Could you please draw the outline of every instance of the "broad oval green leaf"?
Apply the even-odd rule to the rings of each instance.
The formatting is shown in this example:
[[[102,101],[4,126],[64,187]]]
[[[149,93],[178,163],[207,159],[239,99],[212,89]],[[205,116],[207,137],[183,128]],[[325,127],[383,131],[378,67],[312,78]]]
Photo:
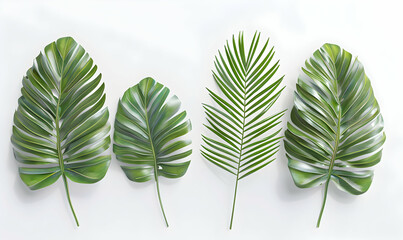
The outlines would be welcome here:
[[[278,89],[284,77],[273,79],[279,67],[279,61],[272,63],[274,55],[274,47],[268,48],[269,39],[259,48],[260,33],[255,33],[249,48],[245,49],[243,33],[239,33],[237,41],[233,35],[232,42],[225,45],[225,54],[219,53],[215,60],[215,70],[213,74],[214,79],[221,91],[221,96],[208,89],[210,95],[217,106],[203,104],[209,125],[205,125],[208,130],[215,135],[215,139],[202,135],[203,143],[201,153],[206,160],[235,176],[235,186],[230,226],[232,228],[239,179],[240,180],[260,170],[276,159],[275,155],[279,148],[280,137],[278,126],[281,122],[284,111],[269,115],[269,111],[285,87]]]
[[[180,111],[180,100],[175,96],[169,97],[170,90],[151,78],[145,78],[125,92],[122,98],[119,102],[115,120],[114,141],[113,149],[117,159],[121,163],[121,167],[126,175],[131,181],[138,182],[144,182],[155,179],[159,201],[166,225],[168,226],[167,219],[163,207],[160,194],[158,177],[177,178],[182,177],[186,172],[191,160],[182,160],[192,154],[192,150],[187,148],[192,142],[189,140],[184,140],[181,138],[191,130],[191,124],[190,120],[186,120],[186,111]]]
[[[73,209],[70,199],[67,179],[79,183],[95,183],[103,178],[110,164],[110,155],[105,151],[109,148],[110,142],[108,117],[109,117],[108,109],[103,107],[105,102],[104,85],[101,81],[101,74],[96,74],[97,67],[86,51],[70,37],[64,37],[46,46],[44,50],[36,58],[33,65],[23,78],[22,96],[18,100],[19,105],[14,115],[13,133],[11,139],[13,146],[15,158],[19,164],[19,174],[24,183],[32,190],[40,189],[50,185],[62,177],[70,206],[78,226],[78,221]]]
[[[319,227],[326,200],[329,184],[331,180],[338,188],[351,194],[358,195],[367,191],[371,184],[374,172],[369,168],[381,161],[382,147],[385,140],[385,134],[383,130],[383,120],[378,103],[375,97],[369,80],[361,63],[348,52],[333,44],[324,44],[305,64],[304,73],[299,77],[294,99],[294,106],[291,113],[291,120],[288,124],[284,142],[288,164],[293,180],[298,187],[305,188],[313,187],[323,184],[325,185],[324,198],[317,225]]]

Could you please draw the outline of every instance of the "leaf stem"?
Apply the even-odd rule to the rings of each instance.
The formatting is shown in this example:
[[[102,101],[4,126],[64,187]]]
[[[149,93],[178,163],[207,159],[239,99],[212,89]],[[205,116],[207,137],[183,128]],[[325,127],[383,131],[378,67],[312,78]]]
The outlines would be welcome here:
[[[64,173],[63,175],[62,175],[65,188],[68,201],[69,205],[75,220],[77,227],[79,227],[79,223],[73,207],[72,204],[70,197],[68,186],[67,178],[66,177]]]
[[[240,146],[240,150],[238,162],[236,178],[236,181],[234,194],[232,211],[230,223],[230,231],[232,228],[233,220],[235,208],[236,198],[238,186],[240,169],[241,162],[242,156],[243,147],[244,143],[245,128],[246,112],[246,80],[244,80],[244,85],[245,83],[244,89],[245,87],[245,92],[243,98],[243,116],[241,140]],[[243,76],[246,78],[247,78],[247,76]]]
[[[159,185],[157,174],[156,176],[155,174],[156,178],[155,176],[157,190],[159,202],[161,209],[161,210],[163,214],[164,219],[167,227],[169,227],[169,226],[165,213],[162,202],[160,194]]]
[[[327,181],[325,186],[324,195],[324,196],[321,209],[320,212],[319,218],[318,218],[316,227],[319,228],[320,226],[320,224],[322,216],[325,206],[327,198],[327,195],[329,183],[331,181]]]
[[[169,227],[169,226],[165,213],[162,202],[160,194],[158,176],[158,171],[157,158],[155,152],[154,146],[153,144],[151,132],[149,124],[147,108],[147,104],[148,103],[144,102],[145,115],[146,125],[148,132],[149,139],[154,161],[154,176],[156,184],[157,191],[159,202],[164,219],[167,227]]]
[[[238,184],[238,180],[239,182],[238,176],[236,181],[234,194],[233,201],[232,211],[230,225],[230,230],[232,229],[233,219],[235,207],[236,199]]]
[[[341,113],[339,109],[338,115],[338,119],[336,135],[335,144],[333,151],[332,156],[330,163],[329,168],[327,179],[325,185],[324,196],[320,213],[318,218],[316,227],[319,229],[322,216],[326,202],[327,198],[327,194],[329,185],[331,178],[335,160],[337,155],[338,147],[340,139],[340,131],[341,117]]]
[[[60,121],[59,116],[60,100],[60,93],[59,96],[56,108],[56,117],[55,121],[56,129],[55,127],[56,133],[56,144],[58,156],[60,171],[61,172],[65,188],[68,201],[70,207],[74,217],[77,227],[79,226],[79,223],[76,215],[72,205],[69,192],[67,179],[64,170],[64,162],[62,152],[60,136],[59,132],[60,130],[59,121]]]

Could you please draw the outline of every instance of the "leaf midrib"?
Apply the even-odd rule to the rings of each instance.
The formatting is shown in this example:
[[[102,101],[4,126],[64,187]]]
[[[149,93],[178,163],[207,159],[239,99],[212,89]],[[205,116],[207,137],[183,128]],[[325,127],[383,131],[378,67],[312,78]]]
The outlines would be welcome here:
[[[144,103],[145,119],[147,129],[147,133],[149,138],[150,144],[151,149],[154,161],[154,174],[155,180],[158,184],[157,169],[157,160],[154,145],[153,143],[151,131],[148,117],[147,104],[147,102]]]
[[[62,63],[61,74],[60,79],[59,88],[57,88],[58,92],[58,96],[56,108],[56,116],[55,121],[56,127],[55,132],[56,130],[56,142],[59,161],[59,165],[62,176],[65,176],[64,167],[64,162],[62,153],[61,148],[60,134],[60,130],[59,121],[60,121],[59,117],[59,113],[61,94],[61,85],[63,80],[64,64],[65,58],[63,58]],[[65,48],[64,51],[66,50]]]
[[[240,164],[242,157],[243,153],[242,153],[244,145],[245,126],[246,116],[246,101],[247,95],[246,88],[244,93],[243,100],[243,116],[241,131],[241,136],[240,149],[238,161],[237,171],[237,175],[236,177],[238,183],[239,178],[239,174]],[[243,77],[245,78],[244,83],[246,84],[247,75]]]
[[[63,78],[65,57],[62,60],[62,65],[60,77],[60,85],[58,89],[58,97],[56,109],[56,116],[55,120],[56,130],[55,128],[56,133],[57,153],[58,151],[59,164],[60,170],[65,188],[66,193],[69,205],[71,209],[73,215],[76,222],[77,226],[79,226],[79,223],[76,215],[71,202],[68,185],[67,179],[64,168],[64,161],[61,146],[59,120],[60,122],[59,114],[59,110],[61,101],[62,89],[62,84]],[[64,51],[66,51],[67,45],[66,43]]]
[[[327,186],[331,178],[334,165],[334,164],[336,157],[337,154],[340,137],[340,114],[339,112],[338,119],[336,134],[336,137],[334,146],[332,156],[330,162],[328,174],[326,184]]]
[[[244,78],[244,85],[245,83],[243,94],[244,92],[243,99],[244,100],[243,107],[243,117],[241,133],[241,139],[239,155],[237,166],[237,170],[235,187],[233,203],[231,218],[230,225],[230,229],[232,229],[233,218],[234,214],[236,198],[238,186],[240,170],[241,161],[242,157],[243,154],[242,154],[244,142],[245,127],[246,113],[246,100],[247,96],[246,85],[246,80],[248,75],[245,75]]]
[[[150,125],[148,117],[148,113],[147,106],[148,102],[147,101],[147,97],[145,96],[144,102],[145,120],[147,129],[147,133],[149,138],[151,149],[154,161],[154,177],[156,184],[157,192],[160,205],[167,228],[169,226],[165,213],[162,202],[160,194],[158,176],[158,171],[157,158],[153,142],[152,137]]]
[[[337,73],[336,71],[335,82],[335,87],[336,93],[335,95],[338,106],[339,107],[337,115],[337,126],[336,133],[335,142],[333,150],[332,155],[330,162],[328,174],[326,184],[326,189],[328,186],[329,182],[331,178],[335,160],[336,160],[336,157],[339,145],[340,137],[341,116],[341,104],[339,95],[338,78]]]
[[[336,99],[337,103],[339,107],[337,115],[337,126],[335,142],[331,159],[330,158],[330,163],[325,184],[324,195],[322,205],[317,223],[317,229],[320,225],[320,223],[324,209],[326,203],[327,195],[329,184],[331,179],[335,161],[338,149],[339,142],[340,138],[340,134],[341,114],[341,105],[339,95],[337,77],[336,75],[334,82],[335,80],[335,87],[336,93],[334,96]]]

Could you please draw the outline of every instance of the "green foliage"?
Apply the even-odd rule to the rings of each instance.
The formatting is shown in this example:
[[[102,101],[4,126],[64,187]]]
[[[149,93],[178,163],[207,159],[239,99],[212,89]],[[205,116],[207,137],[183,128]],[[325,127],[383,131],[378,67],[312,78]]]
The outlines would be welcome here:
[[[333,44],[325,44],[307,61],[303,70],[304,74],[299,77],[294,99],[294,106],[291,113],[291,120],[288,124],[288,129],[285,133],[285,139],[284,144],[289,168],[294,181],[298,187],[307,188],[325,184],[324,198],[317,225],[319,227],[326,200],[329,184],[331,180],[338,188],[351,194],[358,195],[367,191],[372,181],[373,171],[367,168],[374,166],[381,160],[382,146],[385,140],[385,135],[383,129],[383,121],[379,106],[375,98],[370,82],[365,73],[363,66],[357,59],[353,59],[350,53]]]
[[[151,78],[145,78],[136,85],[130,88],[124,93],[123,97],[119,102],[115,121],[114,144],[113,148],[117,158],[121,163],[121,167],[126,175],[131,181],[138,182],[145,182],[154,178],[156,183],[157,191],[162,212],[167,226],[168,224],[163,207],[160,195],[158,176],[163,176],[169,178],[178,178],[183,176],[187,171],[190,161],[180,161],[193,153],[191,149],[184,149],[191,144],[191,140],[184,140],[180,138],[191,130],[191,125],[190,120],[185,120],[186,116],[186,111],[179,112],[181,103],[176,96],[172,96],[167,100],[170,90],[161,84],[156,82]]]
[[[13,133],[11,138],[14,148],[14,155],[19,164],[19,174],[24,183],[32,190],[40,189],[50,185],[62,177],[70,206],[78,227],[78,222],[70,201],[67,178],[78,183],[95,183],[103,178],[110,164],[110,155],[104,152],[109,148],[110,142],[109,132],[110,128],[108,121],[109,114],[107,108],[103,108],[105,100],[104,85],[101,81],[101,74],[96,75],[97,67],[84,49],[70,37],[64,37],[46,46],[44,50],[34,61],[33,67],[29,69],[23,79],[22,95],[18,101],[19,105],[14,115]]]
[[[212,138],[202,135],[203,142],[201,153],[205,159],[236,177],[234,196],[230,226],[232,228],[233,219],[238,185],[238,181],[263,168],[274,160],[274,156],[279,149],[280,133],[281,129],[274,130],[281,122],[284,111],[268,116],[267,113],[279,97],[284,88],[277,90],[283,79],[271,80],[279,67],[279,61],[271,64],[275,52],[273,47],[268,49],[268,39],[261,49],[257,51],[261,33],[255,33],[248,52],[245,48],[243,33],[239,33],[237,41],[233,35],[232,44],[227,42],[224,56],[220,51],[215,60],[215,70],[213,76],[222,94],[221,96],[208,89],[209,94],[218,106],[203,104],[207,117],[208,125],[204,125],[217,137]]]

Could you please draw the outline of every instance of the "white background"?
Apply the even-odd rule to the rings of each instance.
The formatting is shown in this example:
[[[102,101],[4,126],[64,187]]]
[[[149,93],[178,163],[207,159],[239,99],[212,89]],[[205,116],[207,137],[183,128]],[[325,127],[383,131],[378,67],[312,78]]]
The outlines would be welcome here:
[[[403,83],[402,74],[403,62],[402,5],[397,1],[222,1],[214,0],[182,1],[8,1],[0,0],[0,94],[1,113],[0,124],[0,239],[207,239],[403,239],[403,136],[401,99]],[[321,227],[316,230],[315,225],[322,199],[323,188],[298,189],[291,180],[283,150],[279,152],[277,160],[264,169],[240,182],[233,231],[228,231],[234,184],[233,177],[203,160],[199,153],[201,133],[206,131],[202,126],[205,120],[201,102],[211,102],[204,87],[215,88],[211,73],[215,54],[233,34],[237,34],[242,29],[249,41],[256,29],[266,37],[270,36],[281,65],[277,76],[286,75],[283,83],[287,87],[277,104],[275,110],[291,108],[296,79],[305,60],[324,43],[329,42],[338,44],[360,58],[371,81],[384,118],[387,138],[381,163],[376,166],[374,181],[368,192],[360,196],[353,196],[331,187]],[[71,36],[89,52],[102,73],[106,84],[107,102],[113,122],[118,100],[125,90],[146,76],[150,76],[169,87],[181,100],[193,124],[192,138],[194,151],[190,168],[183,178],[175,180],[161,179],[161,192],[170,226],[165,228],[153,182],[142,184],[131,183],[124,175],[114,157],[106,177],[97,184],[85,185],[70,183],[71,197],[81,225],[78,229],[72,217],[61,181],[42,190],[30,191],[19,178],[10,143],[12,119],[20,92],[22,76],[31,65],[34,58],[45,45],[63,36]]]

